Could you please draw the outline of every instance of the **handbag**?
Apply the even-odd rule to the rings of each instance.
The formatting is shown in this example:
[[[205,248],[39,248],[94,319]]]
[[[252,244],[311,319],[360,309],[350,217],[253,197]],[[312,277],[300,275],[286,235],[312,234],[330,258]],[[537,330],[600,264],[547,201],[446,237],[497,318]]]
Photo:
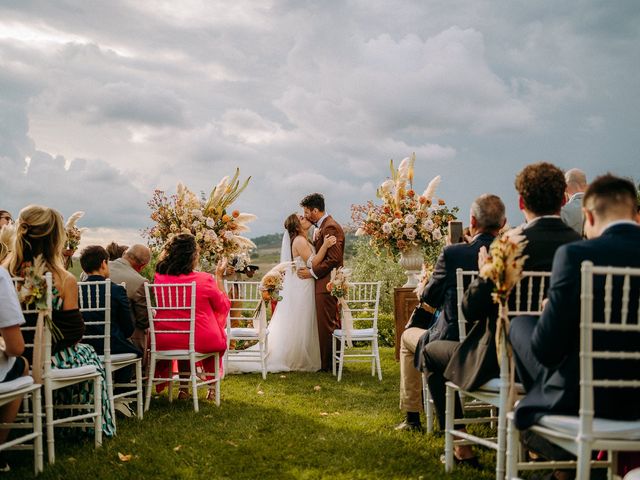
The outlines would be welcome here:
[[[434,313],[428,311],[423,308],[421,304],[418,304],[415,308],[410,317],[409,320],[405,326],[405,329],[412,328],[418,328],[422,329],[427,330],[433,325],[434,319]]]

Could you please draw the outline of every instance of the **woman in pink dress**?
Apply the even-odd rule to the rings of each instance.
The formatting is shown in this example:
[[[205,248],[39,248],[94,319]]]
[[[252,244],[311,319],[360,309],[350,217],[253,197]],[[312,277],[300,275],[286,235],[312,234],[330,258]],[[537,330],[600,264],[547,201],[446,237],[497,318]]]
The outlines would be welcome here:
[[[226,269],[226,260],[219,261],[214,276],[209,273],[194,271],[199,259],[199,252],[194,236],[190,234],[179,234],[170,239],[164,246],[157,264],[154,283],[159,284],[196,282],[195,345],[196,352],[203,353],[219,352],[222,356],[226,349],[226,321],[230,306],[230,301],[224,292],[223,275]],[[164,333],[157,336],[156,345],[158,350],[188,349],[188,336],[183,334],[172,334]],[[201,363],[205,372],[214,372],[215,360],[212,356]],[[158,362],[156,370],[161,377],[168,373],[169,362]],[[160,310],[155,317],[156,321],[171,316],[175,319],[178,315],[176,311],[171,312]],[[188,361],[180,361],[179,371],[184,372],[189,371]],[[181,387],[178,398],[189,398],[188,389]],[[171,329],[171,323],[162,323],[162,329]],[[189,311],[180,312],[184,318],[189,318]],[[206,398],[214,397],[211,389]],[[185,328],[182,323],[178,328]]]

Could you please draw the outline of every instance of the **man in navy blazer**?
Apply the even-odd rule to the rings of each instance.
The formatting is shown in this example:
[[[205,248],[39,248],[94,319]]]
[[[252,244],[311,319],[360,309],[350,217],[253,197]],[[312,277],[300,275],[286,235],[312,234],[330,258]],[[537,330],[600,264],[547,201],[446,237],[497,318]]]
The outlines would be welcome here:
[[[581,263],[586,260],[601,266],[627,266],[640,269],[640,226],[635,222],[637,205],[636,189],[630,181],[607,174],[598,178],[588,187],[583,200],[583,209],[585,216],[585,232],[589,240],[572,243],[559,248],[554,258],[547,303],[540,318],[525,316],[512,319],[510,335],[519,375],[527,393],[515,409],[516,427],[526,429],[547,414],[560,414],[577,415],[579,404],[579,327],[580,317]],[[609,389],[605,395],[595,392],[595,414],[600,417],[619,419],[640,419],[640,393],[624,389]],[[594,346],[599,349],[603,346],[612,351],[637,351],[640,339],[635,333],[600,332],[594,339]],[[620,361],[603,361],[595,363],[595,369],[608,378],[640,378],[640,362]],[[602,315],[604,308],[604,280],[597,276],[594,280],[594,315]],[[640,282],[631,282],[629,323],[637,323],[638,301],[640,293]],[[621,285],[613,284],[613,297],[620,298]],[[612,319],[620,314],[619,307],[612,310]]]
[[[456,285],[456,271],[459,267],[465,270],[476,270],[478,254],[481,247],[488,247],[505,223],[505,208],[501,198],[491,194],[484,194],[477,198],[471,206],[470,221],[473,238],[469,243],[454,244],[445,247],[440,254],[432,275],[421,296],[421,302],[431,309],[440,309],[441,313],[433,327],[428,330],[415,327],[409,328],[402,333],[400,355],[400,409],[406,413],[406,419],[395,428],[398,430],[422,430],[420,419],[422,385],[420,373],[414,363],[414,357],[419,356],[423,345],[430,341],[444,339],[457,341],[459,337],[458,328]]]

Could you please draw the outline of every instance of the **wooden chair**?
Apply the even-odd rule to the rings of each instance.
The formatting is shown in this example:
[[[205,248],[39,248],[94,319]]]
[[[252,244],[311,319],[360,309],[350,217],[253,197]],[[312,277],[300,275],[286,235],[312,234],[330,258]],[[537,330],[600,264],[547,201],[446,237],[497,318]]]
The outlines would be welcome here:
[[[343,368],[345,361],[360,362],[371,362],[371,376],[375,376],[377,369],[378,379],[382,380],[378,341],[378,332],[377,328],[381,282],[355,282],[351,284],[346,302],[353,317],[353,328],[349,333],[343,328],[334,330],[332,337],[332,370],[335,377],[337,368],[337,381],[341,380]],[[371,343],[371,350],[367,352],[359,351],[352,353],[346,353],[347,347],[347,340],[349,336],[353,341]],[[336,348],[340,344],[340,349]]]
[[[640,310],[638,298],[640,294],[640,269],[594,266],[590,261],[584,261],[581,270],[580,353],[580,399],[578,416],[560,415],[545,415],[530,430],[575,455],[578,462],[523,462],[520,457],[519,434],[513,422],[513,415],[509,414],[507,464],[507,478],[517,477],[519,470],[570,468],[577,465],[576,479],[581,480],[590,479],[590,467],[607,467],[608,478],[612,479],[616,466],[617,451],[640,451],[640,420],[612,420],[595,417],[594,408],[594,389],[640,389],[640,374],[637,369],[637,363],[640,359],[640,345],[632,351],[623,351],[610,344],[605,348],[596,348],[594,340],[605,332],[623,334],[640,334]],[[635,372],[635,379],[608,379],[597,375],[594,362],[603,360],[634,361],[636,366],[621,367],[626,371]],[[604,283],[604,311],[594,313],[594,286],[595,282]],[[607,461],[591,461],[592,451],[607,451]],[[620,286],[620,292],[613,294],[614,283]],[[635,306],[631,303],[635,298]]]
[[[111,333],[111,279],[102,281],[78,282],[79,298],[79,310],[84,313],[93,312],[102,313],[102,319],[89,321],[85,317],[85,325],[98,333],[84,335],[83,339],[92,339],[103,343],[103,350],[104,354],[99,356],[105,367],[111,414],[115,425],[116,420],[115,407],[115,399],[124,399],[133,400],[129,397],[134,397],[137,407],[137,419],[143,419],[143,413],[142,359],[134,353],[111,354],[110,337]],[[135,367],[135,383],[130,382],[114,385],[113,380],[113,375],[115,371],[131,366]],[[114,395],[114,387],[128,388],[126,390]],[[100,290],[104,291],[104,301],[100,301]]]
[[[502,480],[505,475],[505,466],[508,393],[510,385],[508,359],[506,351],[507,339],[501,338],[500,376],[491,380],[475,391],[464,391],[452,382],[446,382],[445,446],[445,470],[449,473],[454,467],[454,445],[478,444],[496,450],[496,480]],[[510,318],[521,315],[540,315],[542,308],[542,304],[551,272],[539,272],[529,271],[523,273],[521,281],[515,286],[511,294],[512,300],[510,304],[516,306],[509,311]],[[457,391],[461,397],[473,398],[483,404],[497,408],[498,415],[497,419],[493,416],[481,418],[466,418],[458,419],[454,418],[454,397]],[[454,429],[454,424],[465,425],[497,421],[497,437],[487,438]],[[516,395],[520,396],[525,394],[521,384],[516,384]]]
[[[266,358],[268,350],[268,332],[266,325],[256,322],[255,313],[258,306],[262,300],[260,288],[260,282],[248,281],[225,281],[225,291],[232,292],[230,296],[231,306],[227,320],[227,350],[225,354],[225,370],[228,362],[260,362],[262,378],[266,380],[267,372]],[[257,348],[246,349],[246,342],[256,343]],[[245,348],[236,348],[237,342],[242,342]]]
[[[55,368],[51,365],[52,345],[51,331],[43,325],[43,339],[44,345],[33,343],[26,344],[35,350],[42,349],[42,368],[43,372],[42,379],[44,390],[48,461],[53,464],[55,460],[55,441],[54,428],[62,426],[84,428],[93,424],[94,432],[94,442],[96,448],[102,446],[102,378],[96,367],[90,365],[66,369]],[[92,382],[94,392],[92,404],[66,404],[53,406],[53,392],[60,389],[87,381]],[[53,282],[51,273],[47,272],[45,276],[47,309],[46,314],[52,315],[52,290]],[[89,413],[71,413],[67,416],[54,418],[54,410],[59,412],[81,410],[89,410]],[[32,316],[40,314],[37,309],[23,306],[23,314]],[[13,277],[14,284],[18,285],[22,282],[23,278]],[[93,421],[87,424],[87,420]],[[32,326],[31,331],[36,329]]]
[[[150,352],[148,384],[146,394],[145,411],[149,410],[153,385],[162,382],[169,382],[169,400],[172,401],[172,393],[175,374],[188,373],[170,371],[167,377],[156,377],[156,363],[163,360],[170,361],[189,361],[189,380],[178,380],[179,384],[186,383],[191,385],[194,410],[199,412],[198,388],[208,387],[214,384],[216,405],[220,406],[220,357],[219,352],[202,353],[195,350],[196,283],[182,283],[152,284],[145,282],[145,292],[149,317]],[[157,350],[157,338],[163,334],[186,335],[188,345],[187,349],[163,350]],[[205,376],[211,376],[212,378],[201,380],[196,369],[196,363],[211,357],[215,359],[214,372],[200,372]],[[160,312],[167,312],[168,318],[156,318]]]

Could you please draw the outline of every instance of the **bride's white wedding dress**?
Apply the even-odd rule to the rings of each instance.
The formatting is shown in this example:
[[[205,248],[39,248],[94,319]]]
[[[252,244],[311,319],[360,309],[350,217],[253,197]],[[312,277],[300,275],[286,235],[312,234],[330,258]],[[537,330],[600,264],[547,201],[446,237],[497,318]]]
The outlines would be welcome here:
[[[282,300],[278,302],[276,309],[268,325],[267,371],[272,372],[295,371],[318,371],[321,367],[321,363],[315,305],[315,288],[314,279],[300,279],[291,267],[286,273],[281,292]],[[228,373],[251,372],[261,371],[260,362],[233,362],[231,357],[228,367]],[[304,266],[305,262],[299,256],[293,259],[297,266]],[[287,259],[284,244],[289,240],[283,240],[283,257]]]

